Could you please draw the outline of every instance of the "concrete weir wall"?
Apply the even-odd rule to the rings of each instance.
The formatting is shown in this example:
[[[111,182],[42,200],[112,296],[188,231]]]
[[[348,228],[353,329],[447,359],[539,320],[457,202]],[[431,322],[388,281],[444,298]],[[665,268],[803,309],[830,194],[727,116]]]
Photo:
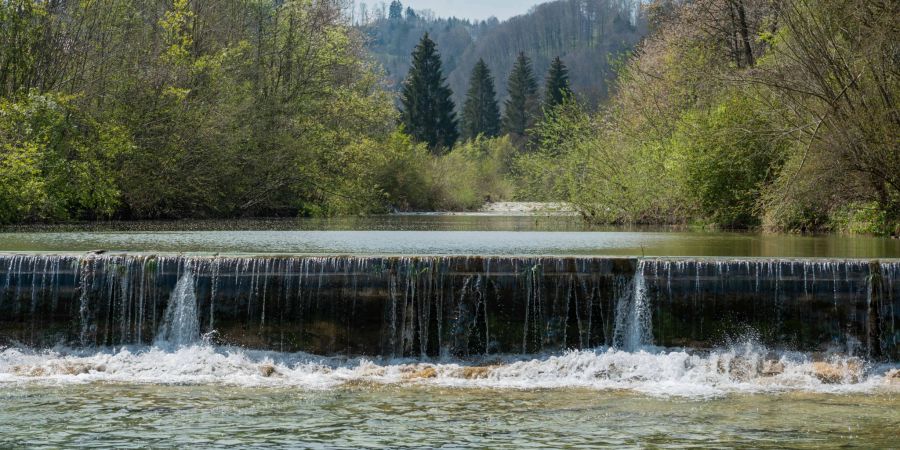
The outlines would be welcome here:
[[[306,352],[325,355],[424,356],[529,353],[604,346],[627,348],[643,345],[707,348],[753,339],[772,348],[811,351],[838,350],[877,359],[900,360],[900,262],[841,260],[667,259],[584,257],[210,257],[131,255],[0,255],[0,345],[54,346],[111,346],[154,343],[179,280],[190,279],[194,286],[191,302],[201,332],[213,342],[259,349]]]

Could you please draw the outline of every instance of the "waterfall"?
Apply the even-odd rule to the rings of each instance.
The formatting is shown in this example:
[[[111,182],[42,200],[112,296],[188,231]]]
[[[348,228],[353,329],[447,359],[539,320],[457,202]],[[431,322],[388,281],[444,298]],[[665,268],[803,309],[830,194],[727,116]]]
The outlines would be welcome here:
[[[639,261],[630,287],[617,302],[616,309],[616,316],[614,336],[614,343],[617,348],[627,351],[636,351],[644,346],[653,344],[652,317],[644,272],[645,262]]]
[[[158,332],[155,344],[162,347],[182,347],[198,342],[200,335],[199,319],[196,295],[194,289],[194,278],[190,270],[186,270],[184,274],[178,281],[173,292],[162,323]]]
[[[647,345],[682,348],[708,348],[750,332],[763,344],[772,348],[851,353],[896,360],[900,355],[900,261],[826,260],[621,258],[593,257],[480,257],[470,256],[376,257],[116,255],[0,255],[0,344],[51,348],[57,345],[91,347],[142,345],[182,346],[199,341],[201,334],[216,330],[216,341],[248,348],[331,355],[421,357],[522,353],[530,354],[609,345],[632,352]]]

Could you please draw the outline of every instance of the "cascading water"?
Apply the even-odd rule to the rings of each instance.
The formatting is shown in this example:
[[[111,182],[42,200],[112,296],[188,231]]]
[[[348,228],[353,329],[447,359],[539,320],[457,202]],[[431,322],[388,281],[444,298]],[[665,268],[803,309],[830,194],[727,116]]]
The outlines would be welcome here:
[[[896,324],[900,310],[900,263],[857,261],[694,260],[585,258],[371,257],[214,257],[97,255],[83,256],[0,256],[0,382],[37,378],[126,382],[271,384],[326,388],[356,381],[379,383],[427,383],[452,386],[625,388],[653,394],[702,395],[794,389],[851,392],[876,390],[897,375],[900,337]],[[743,345],[746,335],[753,335],[754,345]],[[201,344],[200,335],[214,336]]]
[[[639,350],[644,346],[653,345],[652,314],[644,273],[645,265],[642,260],[637,266],[630,288],[624,297],[619,299],[616,308],[616,325],[614,339],[616,347],[622,350],[631,352]]]
[[[197,343],[200,338],[200,330],[196,296],[194,289],[195,280],[190,270],[186,270],[184,274],[178,281],[175,287],[155,341],[156,345],[162,347],[181,347]]]
[[[706,260],[534,257],[211,257],[119,255],[60,256],[0,255],[0,345],[108,347],[165,343],[176,346],[196,343],[200,335],[210,333],[215,344],[324,355],[406,357],[478,357],[495,354],[536,354],[605,347],[633,351],[647,346],[703,349],[714,348],[750,330],[769,348],[825,353],[833,352],[884,360],[900,359],[900,262],[793,260]]]

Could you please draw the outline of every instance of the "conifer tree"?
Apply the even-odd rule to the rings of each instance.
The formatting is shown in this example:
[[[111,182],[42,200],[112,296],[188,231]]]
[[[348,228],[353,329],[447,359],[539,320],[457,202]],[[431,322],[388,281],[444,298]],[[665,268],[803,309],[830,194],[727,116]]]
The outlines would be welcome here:
[[[568,74],[568,70],[557,55],[551,64],[546,80],[546,85],[544,105],[545,110],[549,110],[562,103],[572,94]]]
[[[488,137],[494,137],[500,134],[500,113],[497,101],[494,80],[483,58],[476,63],[471,76],[469,88],[463,110],[462,123],[463,138],[471,139],[481,135]]]
[[[524,53],[520,53],[509,77],[508,84],[508,91],[509,97],[506,101],[503,122],[504,131],[513,135],[524,136],[528,129],[532,127],[537,117],[538,103],[537,93],[538,87],[533,71],[530,59]]]
[[[401,119],[408,133],[417,141],[427,143],[434,153],[451,148],[459,136],[457,129],[457,122],[454,103],[451,98],[452,94],[442,73],[442,63],[435,44],[426,32],[414,51],[412,65],[401,92]]]
[[[403,7],[402,3],[398,0],[395,0],[391,2],[389,9],[389,20],[398,20],[402,19]]]

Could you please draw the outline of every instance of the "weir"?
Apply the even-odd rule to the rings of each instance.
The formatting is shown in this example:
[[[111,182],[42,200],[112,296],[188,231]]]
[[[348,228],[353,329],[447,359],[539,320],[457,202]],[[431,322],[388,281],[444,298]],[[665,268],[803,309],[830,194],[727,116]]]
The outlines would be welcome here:
[[[161,343],[186,345],[204,338],[214,343],[249,348],[331,355],[405,357],[478,356],[494,354],[525,354],[607,346],[633,351],[644,345],[705,349],[751,339],[772,349],[820,352],[834,351],[876,359],[900,360],[900,331],[896,327],[900,312],[900,262],[836,260],[693,259],[577,257],[312,257],[290,256],[222,257],[90,254],[86,255],[0,255],[0,345],[101,347]]]

